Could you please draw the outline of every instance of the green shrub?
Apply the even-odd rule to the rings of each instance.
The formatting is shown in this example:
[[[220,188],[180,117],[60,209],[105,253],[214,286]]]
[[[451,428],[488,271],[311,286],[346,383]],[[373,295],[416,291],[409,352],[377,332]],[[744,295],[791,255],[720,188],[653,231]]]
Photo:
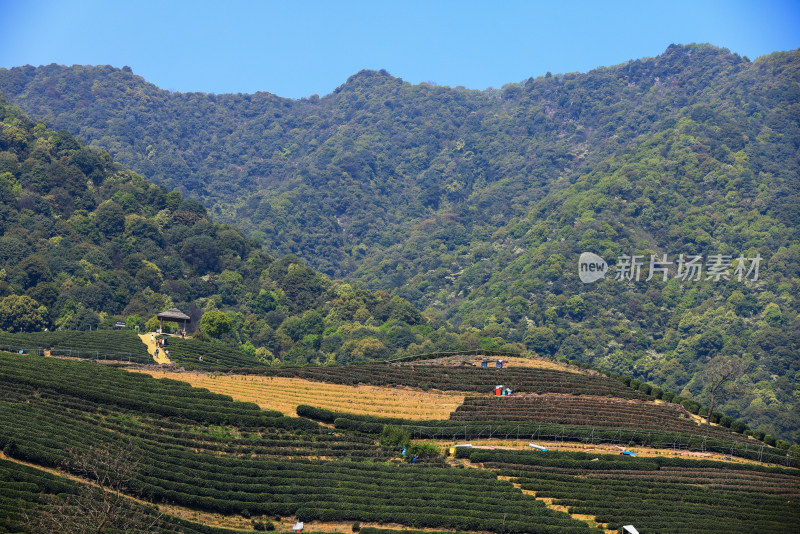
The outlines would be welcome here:
[[[440,457],[439,447],[434,443],[424,442],[426,443],[419,443],[411,445],[407,448],[406,460],[410,463],[415,455],[419,459],[434,459]]]
[[[394,425],[384,425],[383,429],[379,438],[379,444],[386,447],[406,447],[410,442],[410,435],[408,431],[401,427]]]
[[[384,424],[380,423],[376,423],[343,417],[337,417],[334,421],[335,428],[343,430],[351,430],[371,434],[381,434],[383,430]]]
[[[680,404],[684,406],[690,413],[694,414],[698,414],[699,410],[700,410],[701,406],[698,402],[690,399],[681,398]]]
[[[145,326],[145,332],[155,332],[159,327],[159,321],[158,316],[154,315],[146,321]]]
[[[329,410],[313,407],[308,405],[299,405],[296,410],[298,416],[326,423],[332,424],[334,421],[340,414]]]
[[[730,428],[734,431],[738,433],[745,433],[748,429],[747,425],[744,422],[737,419],[734,419],[731,424]]]

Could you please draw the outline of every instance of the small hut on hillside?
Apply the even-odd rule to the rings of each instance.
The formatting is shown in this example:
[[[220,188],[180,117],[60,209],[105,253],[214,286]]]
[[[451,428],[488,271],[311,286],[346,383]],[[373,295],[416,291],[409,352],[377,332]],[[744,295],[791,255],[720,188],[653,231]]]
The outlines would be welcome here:
[[[157,317],[159,320],[159,327],[161,332],[163,332],[163,322],[164,320],[177,322],[182,323],[182,330],[186,330],[189,322],[191,321],[191,318],[176,308],[172,308],[164,312],[158,313]]]

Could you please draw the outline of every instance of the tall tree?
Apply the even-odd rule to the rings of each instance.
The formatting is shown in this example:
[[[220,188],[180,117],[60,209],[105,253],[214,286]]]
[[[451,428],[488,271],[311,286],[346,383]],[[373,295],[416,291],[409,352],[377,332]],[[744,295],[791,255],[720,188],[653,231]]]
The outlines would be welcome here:
[[[35,300],[25,295],[10,295],[0,300],[0,328],[7,331],[14,332],[30,332],[43,329],[45,325],[44,317],[48,315],[47,309]]]
[[[132,452],[133,447],[111,447],[91,446],[83,450],[67,449],[68,458],[61,464],[61,468],[85,480],[77,486],[77,491],[67,496],[42,496],[47,505],[29,515],[27,522],[39,532],[59,532],[67,534],[132,533],[152,532],[163,514],[152,508],[139,505],[129,497],[133,494],[133,482],[139,471],[141,459]]]
[[[231,323],[229,318],[224,312],[217,310],[211,310],[203,314],[200,323],[200,330],[206,335],[212,338],[218,338],[231,330]]]
[[[703,373],[703,382],[708,387],[710,400],[707,418],[707,425],[710,425],[710,421],[712,416],[716,400],[724,396],[728,391],[728,386],[735,383],[744,373],[747,368],[747,363],[739,358],[722,355],[718,355],[709,361]]]

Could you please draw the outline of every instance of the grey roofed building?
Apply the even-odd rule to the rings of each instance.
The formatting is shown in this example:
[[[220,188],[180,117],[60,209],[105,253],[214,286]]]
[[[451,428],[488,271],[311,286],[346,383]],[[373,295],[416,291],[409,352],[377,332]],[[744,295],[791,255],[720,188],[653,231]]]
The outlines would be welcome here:
[[[184,323],[183,328],[185,330],[187,325],[192,319],[175,307],[164,312],[158,313],[157,317],[159,320],[159,328],[163,331],[163,320],[171,321],[175,321]]]

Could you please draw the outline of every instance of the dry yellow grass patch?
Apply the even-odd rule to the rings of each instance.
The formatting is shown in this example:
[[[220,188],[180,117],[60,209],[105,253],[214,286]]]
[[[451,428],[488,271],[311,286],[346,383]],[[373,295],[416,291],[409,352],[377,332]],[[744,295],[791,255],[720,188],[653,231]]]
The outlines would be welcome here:
[[[574,368],[551,360],[540,358],[508,357],[510,358],[504,358],[509,362],[504,366],[511,367],[527,367],[556,370],[580,374],[583,372]]]
[[[195,387],[205,388],[213,392],[228,395],[236,400],[253,402],[265,409],[277,410],[285,414],[294,416],[298,405],[305,404],[326,409],[354,414],[393,417],[422,420],[447,419],[452,411],[464,401],[464,394],[445,392],[426,392],[418,390],[361,385],[351,386],[324,383],[294,378],[235,375],[218,375],[196,372],[175,372],[163,370],[142,370],[156,378],[169,378],[186,382]]]
[[[196,523],[213,527],[252,531],[252,521],[241,516],[236,515],[228,516],[216,513],[205,512],[174,505],[161,504],[157,507],[164,513]],[[283,532],[287,532],[292,529],[289,524]]]

